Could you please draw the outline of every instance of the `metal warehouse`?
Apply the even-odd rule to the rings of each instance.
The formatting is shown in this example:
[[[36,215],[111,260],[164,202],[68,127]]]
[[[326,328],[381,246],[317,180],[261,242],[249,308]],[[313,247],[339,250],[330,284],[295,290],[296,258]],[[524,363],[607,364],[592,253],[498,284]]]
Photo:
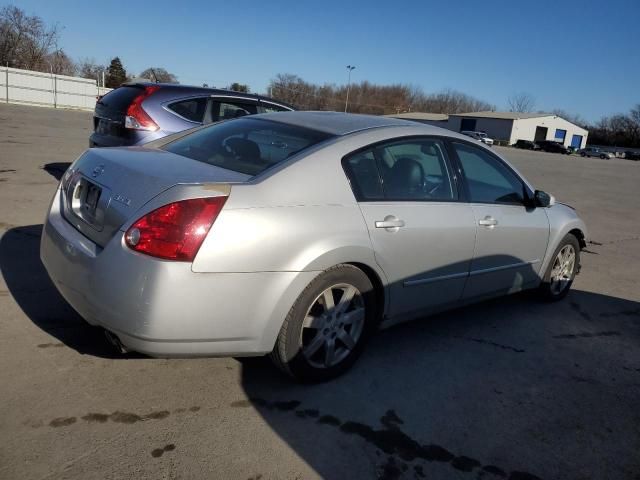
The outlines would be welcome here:
[[[556,141],[565,145],[583,149],[587,144],[588,131],[556,115],[545,113],[527,113],[486,111],[458,114],[453,114],[446,116],[439,114],[415,112],[393,115],[393,117],[416,121],[446,128],[455,131],[477,131],[484,132],[496,141],[507,142],[510,146],[518,140],[527,140],[534,141],[547,140]]]

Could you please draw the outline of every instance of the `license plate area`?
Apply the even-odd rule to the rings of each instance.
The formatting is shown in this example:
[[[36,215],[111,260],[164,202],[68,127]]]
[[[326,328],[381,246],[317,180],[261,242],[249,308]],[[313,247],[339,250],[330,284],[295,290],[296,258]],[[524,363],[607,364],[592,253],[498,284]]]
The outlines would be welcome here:
[[[101,231],[104,223],[104,214],[108,205],[109,196],[101,186],[83,177],[79,177],[74,186],[68,199],[70,208],[74,215],[78,217],[97,231]]]

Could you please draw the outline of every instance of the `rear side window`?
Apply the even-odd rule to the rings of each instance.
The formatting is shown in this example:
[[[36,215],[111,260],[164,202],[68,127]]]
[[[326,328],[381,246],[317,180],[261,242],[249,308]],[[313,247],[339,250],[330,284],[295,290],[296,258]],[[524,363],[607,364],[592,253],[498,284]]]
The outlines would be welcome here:
[[[256,106],[255,104],[231,101],[214,100],[212,105],[211,118],[212,122],[232,119],[257,113]]]
[[[459,143],[452,143],[458,156],[468,184],[471,202],[490,203],[524,204],[524,186],[520,179],[505,165],[499,160],[483,150],[477,147]]]
[[[384,200],[384,195],[378,169],[372,149],[364,152],[357,153],[349,157],[345,160],[344,165],[356,198],[360,200]]]
[[[258,107],[259,113],[269,113],[285,111],[289,111],[289,109],[284,107],[269,103],[261,102],[260,106]]]
[[[303,150],[331,137],[330,134],[300,127],[254,118],[244,118],[238,120],[221,123],[196,131],[162,147],[164,150],[205,163],[241,173],[254,176]]]
[[[167,108],[176,114],[192,122],[202,123],[206,110],[208,98],[206,97],[201,97],[199,98],[195,98],[177,101],[168,105]]]
[[[104,95],[100,100],[98,104],[112,111],[125,112],[135,97],[143,93],[145,89],[141,86],[121,86]]]
[[[360,201],[384,200],[389,201],[451,201],[457,198],[454,186],[449,172],[444,143],[436,139],[418,139],[414,138],[377,146],[354,154],[345,158],[344,165],[356,198]]]

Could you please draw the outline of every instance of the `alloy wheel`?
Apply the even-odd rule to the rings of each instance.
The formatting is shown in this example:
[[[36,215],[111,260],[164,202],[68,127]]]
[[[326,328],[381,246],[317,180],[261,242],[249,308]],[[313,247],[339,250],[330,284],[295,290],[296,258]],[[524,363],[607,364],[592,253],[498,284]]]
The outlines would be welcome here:
[[[343,283],[334,285],[326,289],[316,297],[307,312],[303,321],[301,336],[302,353],[311,366],[317,368],[329,368],[340,363],[354,350],[362,335],[366,316],[364,300],[360,291],[352,285]]]
[[[576,261],[576,254],[573,245],[567,244],[559,251],[554,261],[550,278],[550,290],[553,295],[559,295],[567,288],[572,280]]]

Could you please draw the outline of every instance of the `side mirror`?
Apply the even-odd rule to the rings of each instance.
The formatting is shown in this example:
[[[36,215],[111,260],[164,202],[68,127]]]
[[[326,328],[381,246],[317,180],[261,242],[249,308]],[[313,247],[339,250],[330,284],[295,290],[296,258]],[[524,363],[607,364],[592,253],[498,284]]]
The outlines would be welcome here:
[[[551,195],[545,192],[540,190],[536,190],[534,194],[534,202],[537,207],[544,207],[542,208],[553,206],[555,203],[555,198]]]

